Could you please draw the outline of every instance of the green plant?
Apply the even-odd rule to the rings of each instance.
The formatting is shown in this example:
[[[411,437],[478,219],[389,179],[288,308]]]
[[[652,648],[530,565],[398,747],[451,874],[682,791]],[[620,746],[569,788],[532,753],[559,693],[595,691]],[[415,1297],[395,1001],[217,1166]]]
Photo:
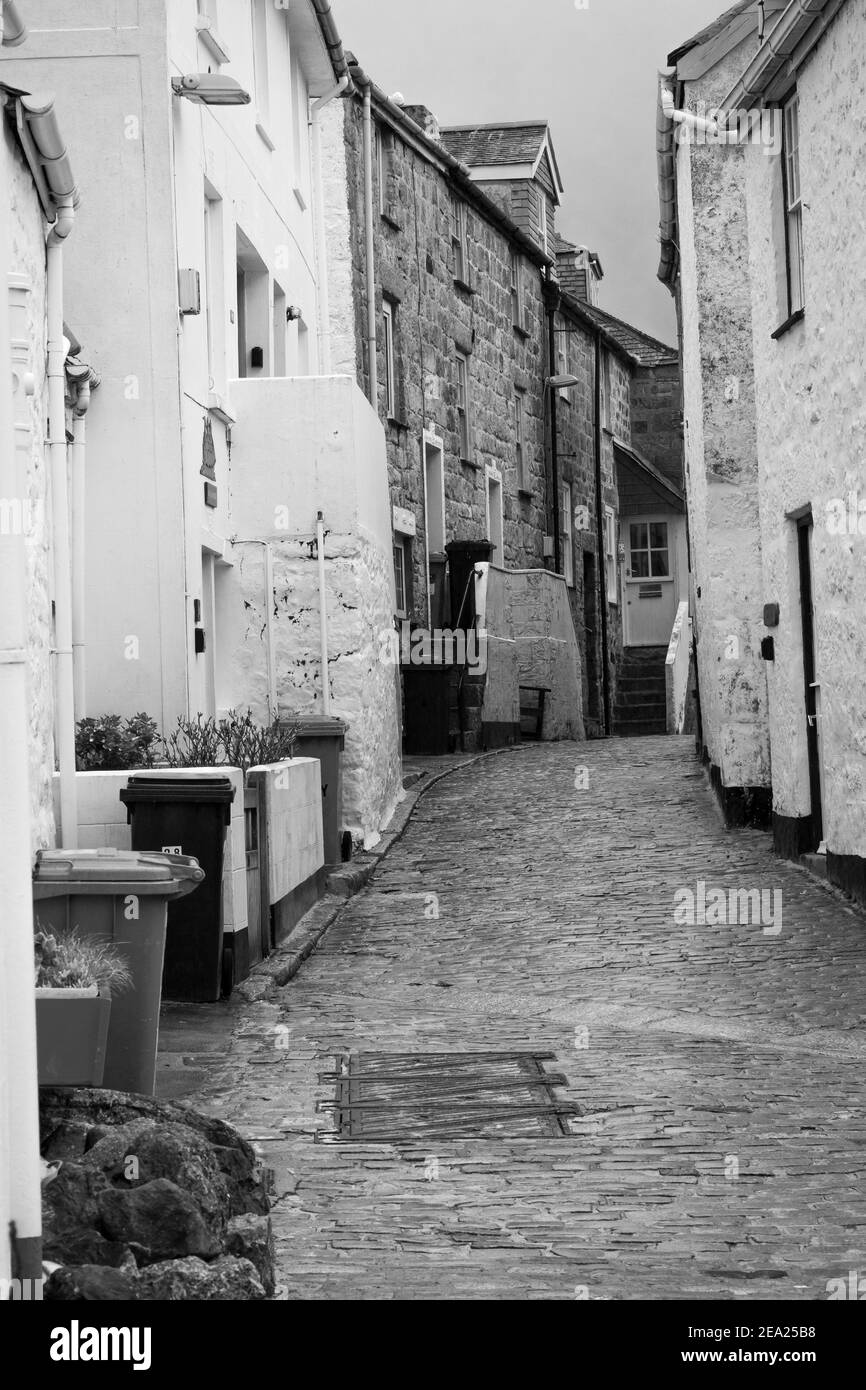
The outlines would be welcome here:
[[[36,988],[62,989],[99,987],[100,991],[115,995],[132,986],[132,975],[126,962],[110,941],[80,936],[76,929],[48,933],[38,929],[34,935],[34,967]]]
[[[245,772],[251,767],[283,761],[292,757],[299,725],[275,719],[270,725],[259,725],[248,710],[245,715],[231,710],[227,717],[219,720],[199,714],[194,720],[178,718],[176,729],[163,742],[165,760],[170,767],[195,767],[228,766],[239,768]]]
[[[160,739],[156,722],[144,713],[140,713],[123,721],[120,715],[105,715],[80,720],[76,728],[76,758],[78,771],[113,771],[152,767]]]

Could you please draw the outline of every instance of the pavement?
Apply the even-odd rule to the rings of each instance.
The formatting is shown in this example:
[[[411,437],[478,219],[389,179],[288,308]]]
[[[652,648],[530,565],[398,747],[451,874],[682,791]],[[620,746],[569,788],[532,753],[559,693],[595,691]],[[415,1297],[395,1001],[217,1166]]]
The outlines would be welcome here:
[[[863,1106],[866,1004],[866,916],[833,888],[774,856],[766,833],[725,829],[690,739],[658,738],[531,745],[456,765],[438,780],[423,779],[411,811],[357,896],[320,903],[300,926],[312,945],[285,983],[265,971],[248,996],[215,1006],[167,1006],[161,1035],[160,1092],[228,1120],[258,1145],[273,1177],[275,1231],[283,1295],[290,1299],[822,1300],[855,1270],[866,1278],[866,1113]]]

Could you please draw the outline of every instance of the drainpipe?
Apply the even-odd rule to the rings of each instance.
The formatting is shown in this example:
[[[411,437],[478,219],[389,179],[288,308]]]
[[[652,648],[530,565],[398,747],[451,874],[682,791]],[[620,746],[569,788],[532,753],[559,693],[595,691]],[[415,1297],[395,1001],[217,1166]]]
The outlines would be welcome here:
[[[319,373],[326,376],[331,374],[329,282],[327,263],[327,247],[321,151],[321,112],[333,99],[347,90],[350,80],[348,74],[344,74],[332,88],[312,104],[310,124],[316,218],[317,256],[319,264],[318,285],[319,331]]]
[[[47,243],[48,399],[48,432],[52,495],[55,603],[56,737],[60,778],[60,801],[61,809],[60,848],[71,849],[78,848],[78,815],[76,776],[71,567],[65,399],[66,391],[64,327],[63,320],[63,244],[72,229],[74,213],[71,195],[58,205],[56,221],[49,231]]]
[[[599,611],[601,620],[603,711],[603,732],[607,737],[611,731],[611,695],[608,644],[608,622],[604,522],[604,501],[603,488],[601,423],[602,339],[600,331],[596,329],[595,334],[594,447],[598,560],[597,571],[599,598]]]
[[[73,409],[73,439],[71,452],[72,518],[72,636],[75,720],[79,721],[86,716],[85,588],[85,567],[86,463],[86,415],[90,405],[91,392],[100,385],[100,376],[85,364],[67,363],[66,376],[77,389]]]
[[[5,47],[13,47],[21,45],[28,38],[28,32],[18,12],[15,0],[5,0],[5,3],[0,2],[0,22],[2,22],[2,37],[0,37],[0,44]]]
[[[38,1278],[41,1274],[41,1235],[38,1096],[35,1009],[33,989],[33,931],[31,813],[29,778],[30,706],[27,685],[27,568],[24,527],[0,527],[0,748],[0,909],[3,913],[0,934],[0,1278]],[[0,498],[23,501],[26,494],[26,452],[15,447],[7,278],[9,235],[6,192],[0,199]],[[23,423],[30,418],[25,383],[20,383]]]
[[[325,534],[323,513],[319,511],[317,517],[317,548],[320,606],[320,641],[322,672],[322,714],[327,717],[330,713],[330,700],[328,656],[327,602],[325,562]]]
[[[372,81],[360,67],[354,66],[352,70],[353,85],[363,90],[363,145],[366,273],[368,376],[368,398],[378,415],[378,369],[374,221],[373,190],[373,132],[372,109]]]

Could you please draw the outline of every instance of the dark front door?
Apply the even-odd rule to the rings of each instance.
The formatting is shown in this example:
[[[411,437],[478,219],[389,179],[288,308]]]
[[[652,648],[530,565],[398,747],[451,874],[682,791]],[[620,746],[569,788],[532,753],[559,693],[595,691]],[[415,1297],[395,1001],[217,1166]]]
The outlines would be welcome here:
[[[810,851],[817,850],[823,838],[823,827],[821,793],[819,712],[816,671],[812,569],[812,544],[813,520],[810,514],[798,520],[798,546],[803,645],[804,686],[811,807]]]

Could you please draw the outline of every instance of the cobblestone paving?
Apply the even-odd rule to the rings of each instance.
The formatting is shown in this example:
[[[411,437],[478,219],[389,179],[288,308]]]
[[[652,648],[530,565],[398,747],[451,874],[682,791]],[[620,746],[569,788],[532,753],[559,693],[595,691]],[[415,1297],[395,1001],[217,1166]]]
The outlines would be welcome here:
[[[803,870],[774,859],[766,834],[725,831],[688,739],[647,739],[573,745],[530,745],[457,770],[423,796],[402,838],[288,987],[222,1015],[218,1027],[234,1031],[194,1103],[232,1121],[258,1142],[275,1175],[275,1224],[283,1282],[290,1298],[703,1299],[824,1299],[828,1281],[866,1267],[866,1120],[863,1107],[866,918]],[[566,1076],[557,1096],[581,1108],[562,1137],[427,1139],[408,1145],[327,1142],[335,1086],[318,1080],[339,1054],[367,1050],[400,1054],[473,1051],[554,1053],[546,1069]],[[701,879],[710,887],[781,890],[781,930],[774,936],[757,925],[676,925],[673,894]],[[577,765],[588,769],[588,788],[575,787]]]

